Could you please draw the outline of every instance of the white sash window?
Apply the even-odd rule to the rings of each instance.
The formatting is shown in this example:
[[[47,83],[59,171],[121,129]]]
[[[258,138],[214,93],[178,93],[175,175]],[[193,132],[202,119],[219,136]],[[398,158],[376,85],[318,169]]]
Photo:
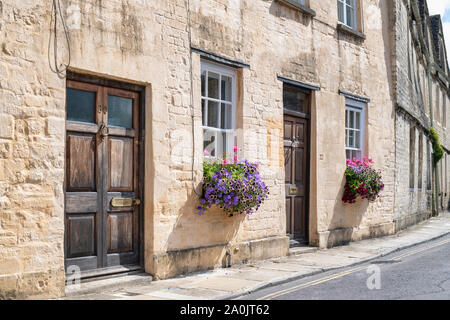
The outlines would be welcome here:
[[[356,0],[338,0],[338,19],[339,23],[343,24],[355,30],[357,29],[356,20],[357,20],[356,9]]]
[[[346,155],[347,159],[354,159],[352,158],[361,159],[364,155],[364,147],[365,125],[365,105],[359,102],[347,99],[346,102],[346,111],[345,124],[346,136],[345,134],[346,142]]]
[[[201,93],[203,138],[204,148],[207,156],[215,158],[225,158],[225,156],[230,159],[232,157],[235,137],[235,117],[236,95],[236,75],[235,70],[213,63],[202,61],[201,68]]]

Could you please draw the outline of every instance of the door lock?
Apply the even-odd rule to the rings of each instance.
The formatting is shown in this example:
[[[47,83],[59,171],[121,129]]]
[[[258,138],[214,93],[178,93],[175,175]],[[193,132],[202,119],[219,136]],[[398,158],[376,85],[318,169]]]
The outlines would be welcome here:
[[[140,199],[136,199],[133,201],[133,205],[136,206],[140,205],[141,203]]]

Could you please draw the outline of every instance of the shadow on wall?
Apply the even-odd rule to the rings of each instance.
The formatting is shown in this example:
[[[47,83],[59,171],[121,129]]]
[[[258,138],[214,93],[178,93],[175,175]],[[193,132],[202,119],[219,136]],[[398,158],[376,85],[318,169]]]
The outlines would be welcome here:
[[[155,262],[155,268],[154,277],[162,279],[172,277],[176,275],[191,273],[195,271],[208,270],[228,265],[227,245],[235,238],[246,216],[245,214],[240,214],[230,217],[218,207],[211,207],[204,215],[200,216],[196,208],[199,204],[199,197],[193,191],[188,195],[188,199],[180,209],[178,217],[167,240],[164,254],[154,256]]]
[[[342,196],[344,192],[345,180],[344,174],[343,173],[340,182],[340,187],[336,197],[332,215],[328,227],[328,231],[330,231],[327,241],[326,247],[330,247],[347,244],[352,240],[353,236],[354,230],[360,227],[362,219],[366,212],[369,206],[369,202],[358,197],[355,203],[347,204],[342,201]]]

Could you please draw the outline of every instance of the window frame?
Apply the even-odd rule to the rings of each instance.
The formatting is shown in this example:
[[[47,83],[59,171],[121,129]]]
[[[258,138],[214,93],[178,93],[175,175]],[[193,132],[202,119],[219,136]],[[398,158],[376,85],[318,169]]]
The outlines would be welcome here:
[[[345,145],[346,159],[347,157],[347,151],[350,151],[351,155],[349,159],[351,160],[354,158],[359,159],[352,154],[359,151],[361,155],[360,158],[361,160],[365,155],[365,147],[366,125],[366,105],[367,104],[347,98],[345,100]],[[351,111],[360,113],[360,130],[353,128],[347,127],[347,111]],[[348,144],[349,135],[346,133],[350,130],[355,131],[360,131],[360,148],[349,147]]]
[[[348,5],[346,0],[337,0],[338,20],[338,24],[341,24],[356,31],[358,30],[358,23],[357,18],[358,20],[357,7],[357,1],[359,0],[349,0],[352,1],[352,5]],[[353,17],[354,25],[352,26],[348,24],[347,9],[346,11],[347,7],[353,8]],[[339,19],[339,7],[341,3],[343,10],[343,18],[344,22]]]
[[[214,149],[216,153],[215,156],[209,155],[204,155],[206,158],[219,159],[224,152],[228,155],[233,154],[233,147],[235,146],[236,132],[236,112],[237,90],[237,73],[235,69],[230,67],[203,59],[201,60],[200,81],[201,86],[201,79],[203,72],[206,72],[205,77],[205,96],[203,96],[200,89],[201,103],[200,103],[202,118],[202,143],[204,143],[204,134],[205,130],[214,131],[216,134]],[[219,126],[221,125],[221,114],[222,102],[231,105],[231,129],[224,129],[217,127],[212,127],[208,126],[208,107],[205,108],[206,113],[203,113],[202,100],[216,102],[219,106],[218,117],[217,121]],[[231,91],[232,89],[231,100],[232,101],[222,100],[222,91],[220,86],[219,89],[219,99],[212,98],[208,97],[208,74],[210,71],[219,75],[219,83],[221,87],[221,80],[222,76],[226,76],[232,78]],[[231,146],[228,146],[227,150],[218,150],[218,135],[221,133],[231,134],[233,137],[233,142]]]

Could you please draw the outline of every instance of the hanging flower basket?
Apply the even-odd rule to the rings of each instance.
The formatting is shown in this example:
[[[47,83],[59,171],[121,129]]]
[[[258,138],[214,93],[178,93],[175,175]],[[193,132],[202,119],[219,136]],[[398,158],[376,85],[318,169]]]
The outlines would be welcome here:
[[[221,160],[208,159],[204,161],[203,165],[204,175],[202,182],[203,192],[200,198],[200,205],[197,209],[199,214],[202,215],[215,204],[231,217],[235,214],[240,213],[251,214],[258,210],[261,205],[268,196],[269,192],[268,188],[261,179],[258,171],[259,167],[259,163],[251,163],[246,160],[238,161],[237,154],[237,147],[235,151],[233,162],[227,159]]]
[[[367,199],[372,202],[379,198],[381,191],[384,190],[384,185],[380,171],[377,171],[373,168],[374,160],[364,157],[362,161],[354,159],[353,160],[347,159],[347,167],[345,173],[346,183],[344,189],[344,194],[341,200],[345,203],[355,203],[358,195],[360,195],[363,199]]]

